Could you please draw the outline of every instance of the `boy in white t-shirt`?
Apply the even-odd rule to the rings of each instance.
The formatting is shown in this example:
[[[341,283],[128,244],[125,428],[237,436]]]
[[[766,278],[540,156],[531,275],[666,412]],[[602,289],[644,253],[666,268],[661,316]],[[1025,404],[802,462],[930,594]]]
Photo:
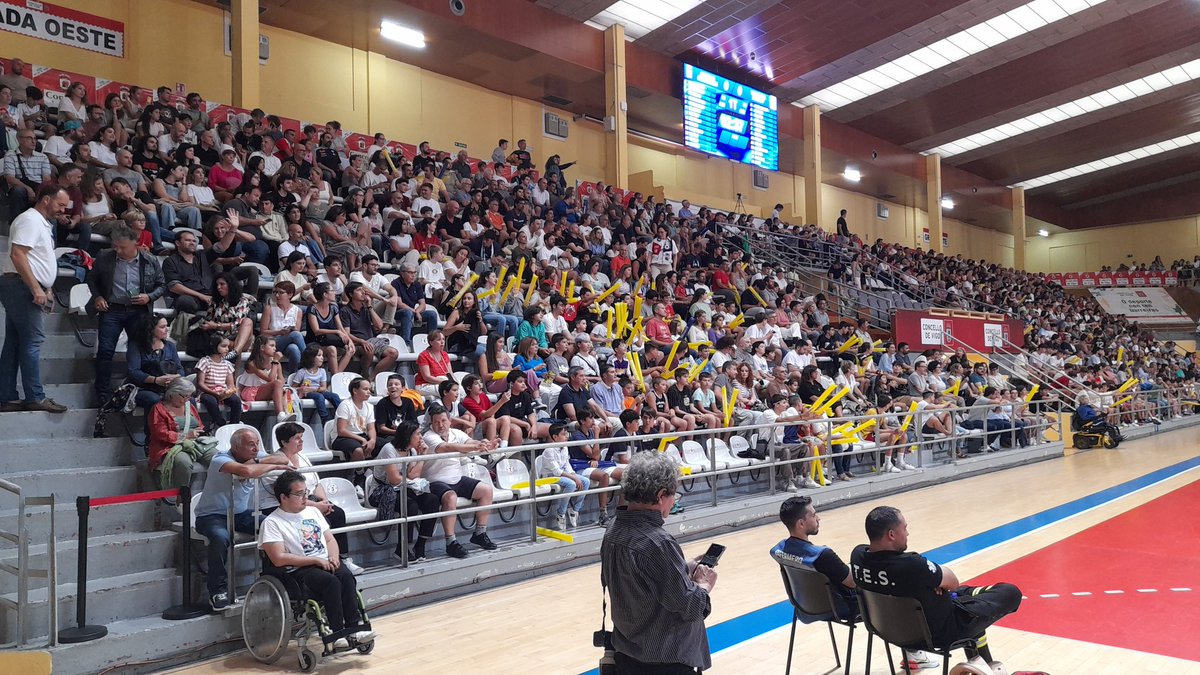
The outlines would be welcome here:
[[[569,460],[569,453],[566,447],[552,447],[544,450],[537,460],[538,477],[557,478],[562,492],[567,494],[587,490],[590,486],[590,479],[574,472]],[[584,495],[579,495],[568,499],[558,499],[555,505],[557,511],[556,524],[557,530],[564,531],[568,525],[574,529],[578,524],[578,516],[584,502]],[[554,423],[549,430],[550,441],[556,443],[566,443],[569,437],[568,426],[564,423]]]

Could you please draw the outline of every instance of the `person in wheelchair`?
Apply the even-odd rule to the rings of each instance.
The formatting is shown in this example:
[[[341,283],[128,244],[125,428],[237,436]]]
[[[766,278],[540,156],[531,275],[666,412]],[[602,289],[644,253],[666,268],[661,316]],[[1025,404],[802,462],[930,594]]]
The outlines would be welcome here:
[[[1075,445],[1084,449],[1103,443],[1108,447],[1115,448],[1122,439],[1118,428],[1114,425],[1108,423],[1105,411],[1097,406],[1097,399],[1094,395],[1082,394],[1078,406],[1072,416],[1071,427],[1076,434]]]
[[[259,544],[271,565],[282,570],[310,592],[324,607],[330,634],[322,636],[328,651],[341,651],[374,639],[375,633],[363,626],[364,618],[360,611],[355,577],[341,562],[337,542],[320,510],[307,504],[308,493],[303,474],[288,469],[274,482],[274,494],[281,505],[262,522]]]

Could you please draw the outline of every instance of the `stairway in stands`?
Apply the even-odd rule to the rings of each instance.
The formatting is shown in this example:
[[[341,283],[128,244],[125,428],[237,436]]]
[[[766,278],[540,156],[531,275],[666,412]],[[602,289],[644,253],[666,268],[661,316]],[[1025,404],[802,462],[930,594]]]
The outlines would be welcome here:
[[[109,438],[92,438],[97,413],[92,393],[94,349],[83,346],[73,330],[78,324],[85,338],[94,345],[95,319],[71,317],[59,306],[53,314],[45,317],[46,341],[42,349],[41,372],[47,395],[71,409],[62,415],[39,412],[0,413],[0,478],[19,486],[25,496],[55,496],[58,591],[58,628],[75,625],[78,525],[76,496],[100,497],[129,494],[156,488],[148,481],[144,451],[130,442],[119,420],[109,424]],[[115,635],[151,629],[149,617],[157,618],[164,608],[180,602],[181,582],[177,566],[179,535],[169,528],[173,510],[153,501],[91,509],[88,531],[88,576],[87,617],[89,623],[106,624]],[[24,640],[30,647],[47,645],[49,606],[46,584],[41,580],[31,580]],[[50,517],[47,508],[28,508],[25,518],[30,544],[29,569],[46,569]],[[0,572],[0,597],[10,602],[0,601],[0,644],[18,641],[16,619],[17,584],[15,575]],[[113,649],[112,663],[121,658],[120,641],[106,640],[71,647],[55,654],[55,671],[82,672],[70,666],[72,649]],[[0,491],[0,531],[17,532],[16,498]],[[17,548],[0,541],[0,563],[17,566]],[[116,369],[118,376],[124,373],[123,355],[118,355]]]

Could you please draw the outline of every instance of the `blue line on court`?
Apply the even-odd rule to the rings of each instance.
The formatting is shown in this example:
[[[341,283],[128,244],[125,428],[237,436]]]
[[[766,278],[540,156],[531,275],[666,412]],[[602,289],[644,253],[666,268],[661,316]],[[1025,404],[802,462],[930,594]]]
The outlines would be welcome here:
[[[1016,538],[1029,532],[1066,519],[1136,491],[1166,480],[1193,468],[1200,467],[1200,458],[1192,458],[1061,505],[926,552],[926,557],[940,564],[945,564]],[[707,629],[711,652],[716,653],[790,623],[792,619],[792,607],[785,601],[765,607],[713,626]],[[593,669],[580,675],[598,675],[598,669]]]

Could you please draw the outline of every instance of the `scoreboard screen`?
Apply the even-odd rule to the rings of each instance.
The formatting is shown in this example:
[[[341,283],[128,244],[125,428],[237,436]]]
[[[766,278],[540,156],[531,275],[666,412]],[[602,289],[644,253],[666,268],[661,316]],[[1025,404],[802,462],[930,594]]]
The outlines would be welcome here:
[[[684,68],[683,97],[685,145],[696,150],[774,171],[778,171],[778,114],[776,97],[685,63]]]

